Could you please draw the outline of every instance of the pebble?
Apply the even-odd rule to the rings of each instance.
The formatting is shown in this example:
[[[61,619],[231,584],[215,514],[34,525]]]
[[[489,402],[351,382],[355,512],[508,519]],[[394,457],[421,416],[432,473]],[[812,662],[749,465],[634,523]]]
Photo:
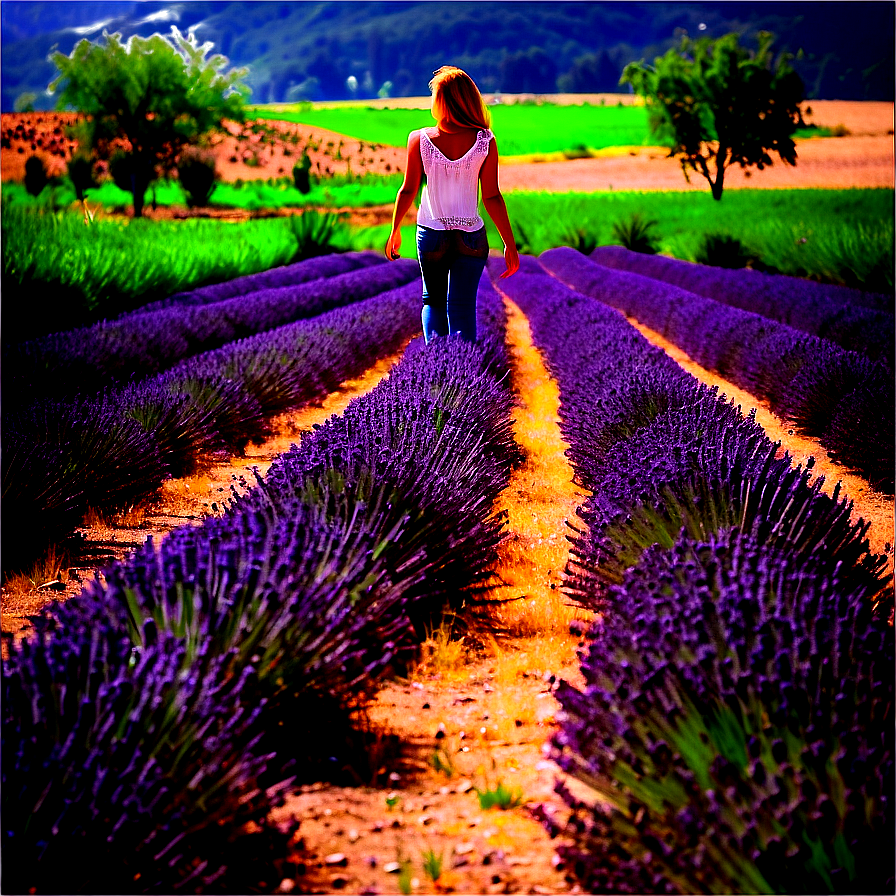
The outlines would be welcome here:
[[[401,864],[398,862],[391,862],[384,865],[383,868],[384,872],[388,874],[399,873],[401,870]]]
[[[339,852],[330,854],[325,857],[325,864],[328,866],[338,866],[343,867],[348,865],[348,857],[344,854]]]

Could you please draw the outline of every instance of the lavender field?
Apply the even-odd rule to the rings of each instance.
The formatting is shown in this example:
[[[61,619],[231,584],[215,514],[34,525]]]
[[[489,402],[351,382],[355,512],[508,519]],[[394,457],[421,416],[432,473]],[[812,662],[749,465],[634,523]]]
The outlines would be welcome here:
[[[508,314],[518,308],[560,396],[559,427],[582,503],[559,539],[570,539],[562,596],[590,615],[571,680],[550,682],[559,707],[545,746],[562,812],[543,803],[527,807],[555,841],[567,886],[590,892],[892,892],[894,882],[893,555],[875,553],[849,494],[827,487],[732,402],[685,371],[626,319],[662,335],[704,368],[740,386],[886,500],[893,495],[893,318],[884,297],[775,275],[717,269],[605,247],[588,256],[567,247],[524,258],[519,274],[501,281],[497,264],[479,286],[477,343],[420,338],[420,270],[409,259],[387,265],[369,252],[326,256],[172,296],[94,326],[33,339],[16,346],[4,413],[3,491],[5,567],[71,538],[89,510],[113,512],[154,496],[162,484],[265,439],[275,414],[313,403],[381,359],[402,353],[388,375],[340,414],[309,430],[218,512],[136,549],[68,600],[49,603],[22,637],[5,636],[2,672],[2,810],[6,892],[287,892],[280,879],[306,891],[292,861],[303,823],[277,814],[299,788],[335,780],[365,747],[377,767],[377,745],[358,732],[364,706],[391,681],[403,679],[446,617],[498,639],[492,607],[510,524],[496,503],[527,456],[514,436],[517,373],[508,335]]]

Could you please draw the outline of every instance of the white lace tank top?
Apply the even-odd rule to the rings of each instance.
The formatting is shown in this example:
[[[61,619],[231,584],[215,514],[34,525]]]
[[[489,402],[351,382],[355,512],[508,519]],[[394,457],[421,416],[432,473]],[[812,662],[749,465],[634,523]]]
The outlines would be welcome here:
[[[479,184],[479,172],[488,152],[493,135],[489,129],[479,129],[474,146],[457,160],[448,159],[433,143],[424,128],[420,130],[420,147],[423,167],[426,179],[417,216],[417,224],[434,230],[460,230],[472,232],[484,226],[483,218],[478,214]]]

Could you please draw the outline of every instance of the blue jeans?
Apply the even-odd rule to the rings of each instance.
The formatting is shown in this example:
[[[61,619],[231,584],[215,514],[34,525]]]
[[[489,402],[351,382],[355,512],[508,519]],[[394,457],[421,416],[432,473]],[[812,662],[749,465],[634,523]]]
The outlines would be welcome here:
[[[441,231],[417,226],[417,247],[423,282],[423,298],[422,321],[425,340],[427,344],[435,337],[458,333],[463,340],[476,341],[476,299],[479,282],[487,261],[488,243],[484,227],[474,232],[455,230]]]

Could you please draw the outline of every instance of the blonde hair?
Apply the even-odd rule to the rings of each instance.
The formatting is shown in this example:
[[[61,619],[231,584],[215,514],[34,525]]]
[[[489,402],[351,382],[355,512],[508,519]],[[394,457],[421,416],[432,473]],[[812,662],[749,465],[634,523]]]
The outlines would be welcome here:
[[[443,66],[434,73],[433,79],[428,84],[434,99],[434,110],[439,121],[445,121],[456,126],[488,129],[490,125],[490,114],[476,85],[467,73],[454,66]]]

